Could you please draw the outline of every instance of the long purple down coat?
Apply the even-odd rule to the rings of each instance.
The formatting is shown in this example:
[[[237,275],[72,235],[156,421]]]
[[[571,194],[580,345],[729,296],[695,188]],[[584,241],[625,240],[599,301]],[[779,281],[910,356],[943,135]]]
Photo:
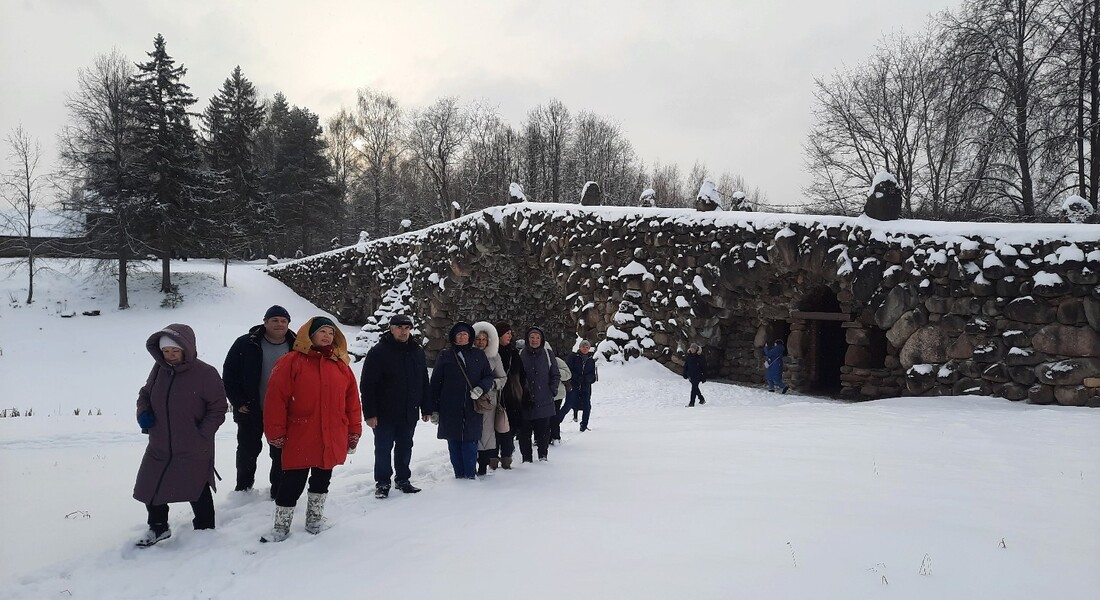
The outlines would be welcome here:
[[[151,409],[156,421],[149,431],[148,443],[137,477],[133,497],[143,503],[157,505],[173,502],[197,501],[208,483],[215,488],[214,459],[215,433],[225,419],[227,404],[223,383],[216,368],[198,359],[194,332],[188,325],[172,324],[152,334],[145,345],[156,362],[139,394],[137,404],[137,415]],[[183,363],[174,367],[165,362],[159,346],[160,336],[168,336],[177,342],[183,351]]]

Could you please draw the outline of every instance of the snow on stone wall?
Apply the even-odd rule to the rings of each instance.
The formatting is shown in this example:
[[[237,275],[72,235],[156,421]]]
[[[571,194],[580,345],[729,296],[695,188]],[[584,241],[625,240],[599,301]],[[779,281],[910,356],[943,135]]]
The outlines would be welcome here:
[[[831,297],[843,319],[841,380],[846,397],[870,398],[901,394],[987,393],[1039,403],[1100,404],[1100,226],[1071,224],[1045,225],[941,223],[904,220],[883,223],[863,218],[543,204],[526,203],[492,208],[432,227],[271,267],[268,272],[346,321],[368,323],[353,349],[364,353],[394,309],[410,312],[427,341],[430,354],[439,349],[453,320],[509,320],[517,331],[534,324],[546,327],[553,347],[570,348],[578,336],[592,341],[600,354],[613,361],[646,355],[678,370],[688,343],[702,344],[713,376],[748,382],[762,381],[760,347],[782,323],[788,333],[788,377],[797,389],[812,389],[821,374],[815,371],[816,325],[798,311],[816,311],[814,298]]]

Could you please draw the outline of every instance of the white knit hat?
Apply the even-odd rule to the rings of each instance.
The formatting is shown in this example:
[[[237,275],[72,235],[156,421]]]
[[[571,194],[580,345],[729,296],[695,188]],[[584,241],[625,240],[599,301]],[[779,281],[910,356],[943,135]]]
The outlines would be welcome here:
[[[182,350],[181,344],[168,336],[162,335],[159,340],[159,348],[162,350],[169,347],[180,349]]]

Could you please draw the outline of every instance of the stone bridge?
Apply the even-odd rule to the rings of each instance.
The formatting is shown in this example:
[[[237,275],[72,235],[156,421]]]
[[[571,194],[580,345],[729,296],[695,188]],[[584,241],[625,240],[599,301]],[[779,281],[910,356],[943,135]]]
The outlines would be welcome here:
[[[645,355],[679,372],[687,345],[702,344],[713,377],[751,384],[763,382],[762,345],[779,337],[787,342],[786,379],[795,390],[855,399],[934,394],[982,394],[1040,403],[1100,406],[1100,226],[949,223],[764,213],[743,213],[522,203],[487,209],[444,224],[271,267],[269,273],[346,322],[366,324],[353,349],[362,353],[383,329],[389,314],[403,311],[412,314],[433,358],[454,320],[508,320],[517,331],[534,324],[544,327],[553,346],[564,355],[580,336],[594,342],[599,353],[612,361]]]

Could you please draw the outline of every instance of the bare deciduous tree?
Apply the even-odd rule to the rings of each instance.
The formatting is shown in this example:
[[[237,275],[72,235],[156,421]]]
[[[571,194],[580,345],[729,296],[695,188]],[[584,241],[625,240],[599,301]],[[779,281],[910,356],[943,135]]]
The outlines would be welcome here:
[[[440,214],[446,219],[452,219],[460,214],[461,208],[457,203],[455,184],[455,167],[468,134],[468,117],[459,105],[456,97],[442,97],[427,108],[416,112],[413,116],[408,132],[408,146],[431,177],[435,188]]]
[[[35,262],[43,244],[34,240],[36,217],[47,189],[51,186],[50,175],[44,172],[41,164],[42,152],[39,140],[33,139],[20,124],[7,137],[9,169],[3,173],[0,183],[0,194],[11,210],[0,212],[0,220],[18,237],[17,248],[26,254],[25,259],[14,264],[26,263],[29,283],[26,304],[33,303],[35,274],[44,269],[41,263]]]

